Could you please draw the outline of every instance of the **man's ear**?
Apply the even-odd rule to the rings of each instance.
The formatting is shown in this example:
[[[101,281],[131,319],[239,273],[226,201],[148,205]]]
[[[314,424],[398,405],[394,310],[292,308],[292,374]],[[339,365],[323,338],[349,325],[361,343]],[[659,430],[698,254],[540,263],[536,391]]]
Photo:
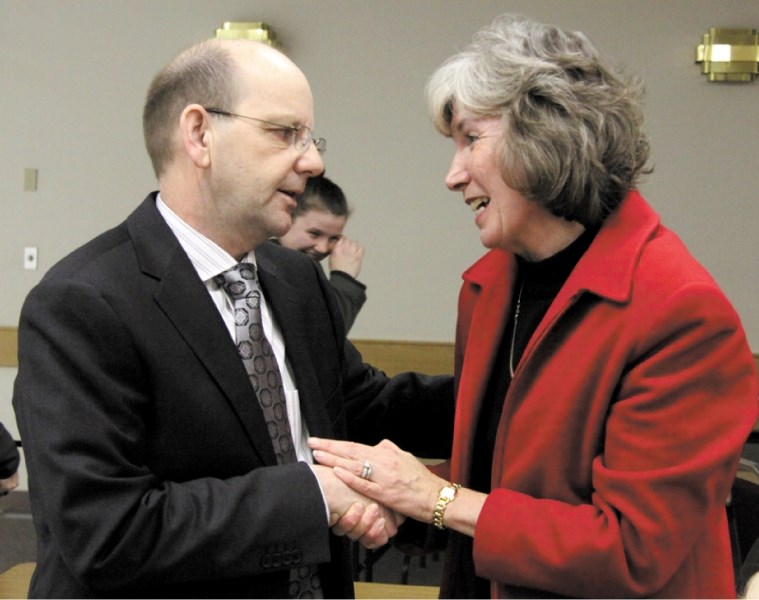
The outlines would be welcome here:
[[[183,148],[193,163],[199,168],[207,168],[210,164],[210,146],[212,139],[212,133],[210,129],[210,117],[203,107],[197,104],[191,104],[184,109],[180,117],[180,134]]]

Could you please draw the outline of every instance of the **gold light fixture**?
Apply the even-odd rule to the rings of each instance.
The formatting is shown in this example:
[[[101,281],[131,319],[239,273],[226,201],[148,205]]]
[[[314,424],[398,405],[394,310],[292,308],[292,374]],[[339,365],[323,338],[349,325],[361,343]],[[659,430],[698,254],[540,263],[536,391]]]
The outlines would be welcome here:
[[[710,82],[751,82],[759,73],[759,36],[755,29],[740,29],[710,28],[709,33],[703,35],[703,43],[696,47],[696,62],[702,64],[702,73],[708,76]]]
[[[262,42],[272,46],[276,47],[276,43],[274,34],[266,23],[259,22],[224,22],[222,28],[216,30],[215,37],[221,39],[248,39]]]

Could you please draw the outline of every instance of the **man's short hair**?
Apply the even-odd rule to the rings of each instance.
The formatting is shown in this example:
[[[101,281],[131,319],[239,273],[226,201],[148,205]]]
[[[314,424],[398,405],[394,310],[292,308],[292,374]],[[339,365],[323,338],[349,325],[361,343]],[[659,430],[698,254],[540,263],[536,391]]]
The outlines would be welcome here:
[[[174,158],[176,133],[181,112],[191,103],[225,110],[234,110],[240,97],[238,65],[231,51],[218,40],[210,39],[193,46],[183,52],[155,76],[148,90],[143,113],[143,130],[146,146],[156,177],[160,177],[167,166]]]

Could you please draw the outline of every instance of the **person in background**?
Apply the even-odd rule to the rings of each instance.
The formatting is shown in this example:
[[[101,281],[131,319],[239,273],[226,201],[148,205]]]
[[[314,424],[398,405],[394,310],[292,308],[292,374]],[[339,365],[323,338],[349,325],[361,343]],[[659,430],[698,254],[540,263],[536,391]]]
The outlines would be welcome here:
[[[324,175],[309,178],[303,193],[297,199],[297,207],[293,215],[293,224],[289,231],[278,239],[281,245],[307,254],[318,262],[329,257],[329,282],[336,295],[339,307],[344,320],[346,333],[350,330],[359,312],[366,300],[366,286],[357,279],[361,266],[365,248],[342,234],[349,215],[349,208],[344,193],[340,187]]]
[[[642,90],[639,82],[605,60],[584,35],[506,14],[478,33],[470,45],[444,63],[428,82],[427,99],[436,129],[453,140],[454,154],[445,184],[470,208],[486,254],[463,274],[456,333],[456,418],[451,459],[436,475],[388,440],[371,446],[319,439],[309,440],[317,461],[334,467],[340,478],[358,491],[411,518],[450,530],[441,598],[600,597],[727,598],[736,596],[725,505],[743,447],[757,415],[757,373],[740,319],[720,288],[636,189],[640,176],[648,171],[649,143],[643,129]],[[360,477],[364,461],[372,465],[370,480]]]
[[[385,430],[413,444],[421,418],[451,430],[453,419],[452,378],[410,375],[391,379],[366,364],[344,335],[338,308],[321,267],[308,257],[266,242],[290,229],[291,214],[308,178],[323,172],[322,140],[313,136],[313,98],[305,76],[281,51],[249,40],[208,40],[186,50],[156,75],[149,88],[143,114],[144,136],[159,185],[122,224],[98,236],[53,266],[26,298],[19,321],[19,367],[12,397],[29,472],[29,494],[37,538],[37,563],[30,590],[31,597],[261,597],[353,597],[350,536],[370,548],[387,542],[397,528],[395,515],[348,488],[329,468],[314,464],[306,442],[308,434],[376,441],[377,432]]]
[[[20,462],[20,455],[14,440],[1,422],[0,424],[0,496],[4,496],[11,491],[17,488],[19,484],[19,478],[18,469]]]

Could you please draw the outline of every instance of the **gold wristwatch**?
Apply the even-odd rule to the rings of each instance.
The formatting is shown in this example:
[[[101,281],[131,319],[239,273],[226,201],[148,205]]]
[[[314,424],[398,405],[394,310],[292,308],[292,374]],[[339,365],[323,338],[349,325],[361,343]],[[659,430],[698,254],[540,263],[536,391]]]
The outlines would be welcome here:
[[[440,489],[439,497],[436,503],[433,514],[433,523],[435,527],[442,530],[445,529],[443,522],[445,511],[448,505],[455,499],[457,491],[461,488],[460,484],[449,484]]]

